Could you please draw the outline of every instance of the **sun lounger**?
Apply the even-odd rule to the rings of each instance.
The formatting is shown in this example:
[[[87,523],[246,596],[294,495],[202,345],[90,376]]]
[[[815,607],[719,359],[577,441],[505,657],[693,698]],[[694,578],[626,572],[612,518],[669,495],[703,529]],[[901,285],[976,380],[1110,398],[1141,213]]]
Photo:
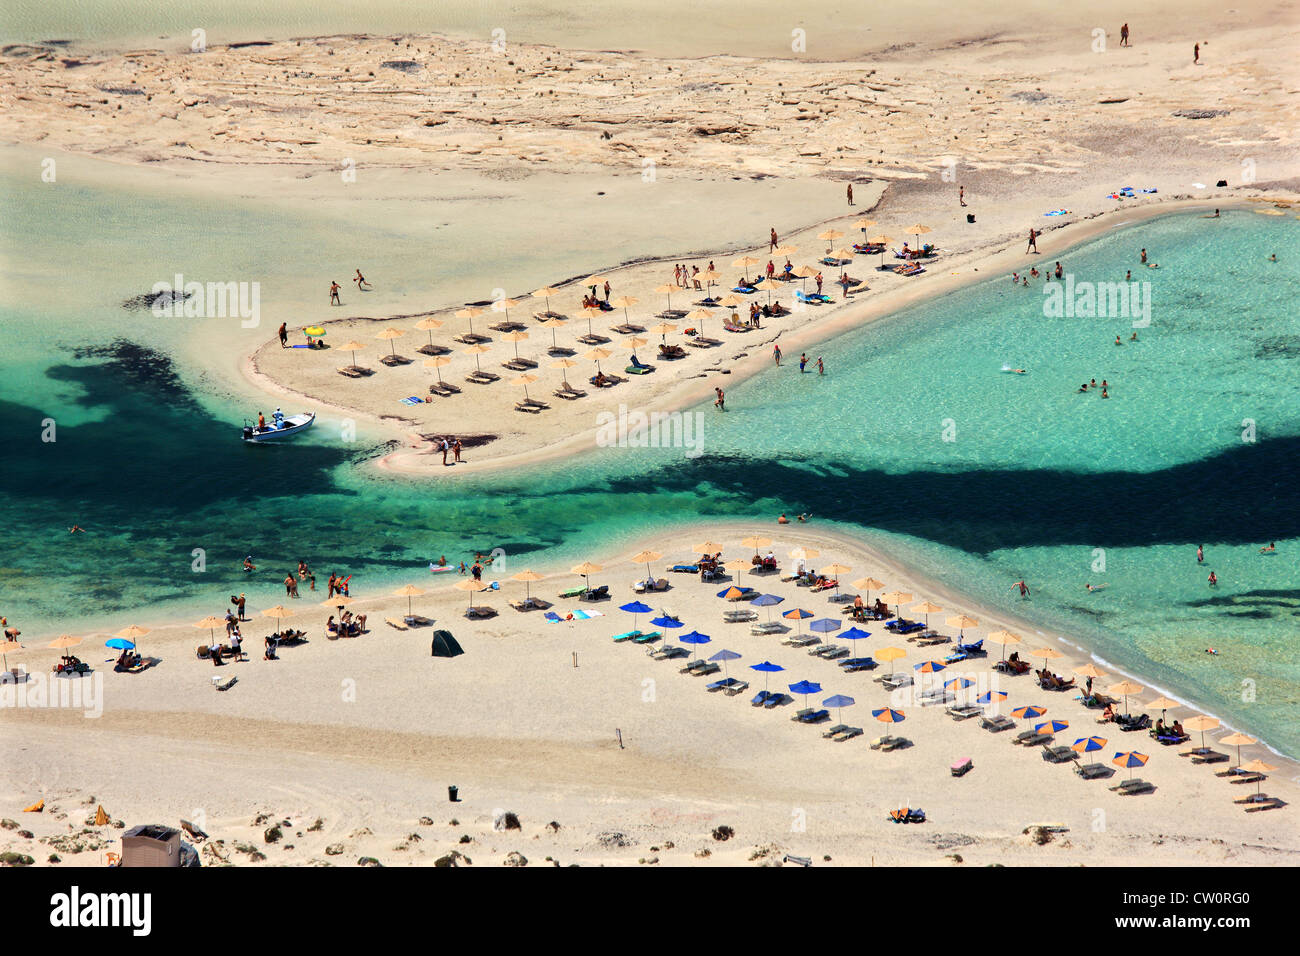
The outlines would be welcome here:
[[[791,702],[793,698],[783,692],[779,692],[770,695],[763,705],[765,709],[771,709]]]
[[[553,394],[557,397],[566,400],[571,401],[586,397],[587,393],[581,390],[570,388],[562,388],[554,391]]]
[[[1012,743],[1021,745],[1025,747],[1033,747],[1049,743],[1053,738],[1053,734],[1043,733],[1039,733],[1032,731],[1027,731],[1013,739]]]
[[[987,652],[983,648],[984,639],[969,643],[963,643],[959,642],[954,649],[954,653],[958,653],[963,654],[967,657],[978,656],[985,656]]]
[[[534,610],[544,610],[549,609],[552,605],[548,602],[542,599],[535,597],[530,597],[523,600],[518,600],[509,602],[512,608],[518,611],[523,612]]]
[[[906,738],[897,737],[890,735],[884,735],[873,740],[870,744],[870,749],[887,752],[902,748],[910,744],[910,741]]]
[[[798,648],[807,647],[821,642],[821,638],[816,635],[808,634],[791,636],[781,643],[787,646]]]
[[[528,402],[517,402],[514,410],[523,412],[537,414],[551,407],[547,404],[535,401]]]
[[[579,597],[588,590],[585,586],[578,586],[561,591],[558,596],[561,599],[570,599]]]
[[[954,762],[950,767],[950,772],[952,776],[957,777],[963,776],[973,768],[973,762],[971,758],[967,757]]]
[[[751,706],[765,706],[770,697],[779,696],[778,692],[772,692],[765,690],[759,692],[751,701]]]
[[[679,670],[679,673],[687,674],[702,670],[710,666],[716,666],[707,661],[702,659],[698,659],[691,662]]]
[[[1087,780],[1110,776],[1113,772],[1113,769],[1102,763],[1097,763],[1076,763],[1074,769],[1075,773]]]
[[[1149,715],[1145,713],[1137,716],[1127,715],[1116,715],[1115,722],[1121,731],[1130,732],[1147,729],[1151,726],[1151,719]]]
[[[983,715],[983,707],[973,704],[966,704],[964,705],[957,705],[947,708],[947,714],[957,721],[964,720]]]
[[[1261,782],[1267,779],[1267,775],[1259,773],[1245,773],[1236,776],[1229,782],[1233,784],[1248,784]]]
[[[705,661],[704,666],[697,668],[691,672],[693,675],[699,677],[712,675],[722,671],[722,667],[717,663]]]
[[[386,618],[385,621],[391,627],[400,631],[404,631],[408,629],[406,624],[401,619],[395,618]]]
[[[900,618],[886,623],[885,627],[892,632],[903,635],[926,631],[926,625],[920,621],[910,621]]]
[[[794,720],[803,723],[819,723],[830,718],[830,714],[828,710],[824,709],[810,709],[805,711],[801,711],[795,715]]]
[[[985,716],[980,719],[980,726],[993,733],[996,733],[1015,728],[1015,721],[1009,717],[1002,715]]]
[[[850,658],[840,661],[839,665],[845,673],[854,673],[865,670],[871,670],[878,666],[876,661],[869,657],[859,657],[857,658]]]
[[[822,736],[825,738],[831,738],[846,730],[850,729],[850,727],[841,723],[834,725],[823,732]]]
[[[952,704],[956,699],[956,695],[954,692],[942,689],[921,694],[916,698],[919,705],[923,707]]]
[[[641,636],[643,634],[638,629],[612,636],[612,642],[619,643],[629,641]]]
[[[724,611],[722,616],[725,623],[740,623],[753,621],[757,620],[758,614],[751,609],[742,610],[738,609]]]
[[[689,656],[690,652],[683,647],[676,645],[662,647],[658,650],[653,652],[650,656],[656,660],[669,660]]]
[[[1259,812],[1279,808],[1286,806],[1285,802],[1277,798],[1268,797],[1265,802],[1258,802],[1253,805],[1245,807],[1245,811],[1249,813]]]
[[[918,647],[928,647],[951,642],[951,638],[949,636],[937,634],[922,634],[914,640]],[[968,656],[963,653],[956,653],[952,656],[957,660],[963,660]]]
[[[579,600],[591,601],[604,600],[609,598],[609,585],[601,585],[601,586],[585,589],[583,593],[579,596]]]
[[[336,371],[345,376],[351,378],[358,378],[373,374],[373,370],[355,365],[339,367]]]
[[[808,652],[810,656],[815,656],[827,660],[835,660],[848,657],[850,653],[849,649],[841,645],[825,645],[825,646],[813,649]]]
[[[901,809],[890,811],[889,817],[893,822],[900,823],[922,823],[926,821],[926,816],[924,811],[920,809],[901,808]]]
[[[1231,759],[1228,754],[1218,752],[1210,751],[1192,756],[1191,762],[1194,764],[1205,764],[1226,762]]]
[[[707,685],[708,692],[724,691],[730,695],[734,695],[742,692],[748,688],[748,683],[735,678],[727,677],[721,680],[715,681]]]
[[[881,682],[885,689],[892,691],[914,684],[912,675],[906,674],[894,674],[881,679]]]
[[[1152,784],[1139,778],[1135,778],[1131,780],[1126,780],[1117,785],[1110,788],[1113,791],[1117,792],[1121,795],[1135,795],[1145,793],[1154,792],[1155,788]]]
[[[1179,745],[1190,740],[1190,734],[1184,734],[1180,736],[1169,734],[1155,735],[1153,732],[1152,736],[1161,744],[1167,746]]]
[[[500,380],[500,376],[495,373],[484,370],[478,370],[466,376],[466,381],[476,384],[489,384],[494,383]]]
[[[484,605],[476,605],[467,609],[465,616],[471,619],[482,619],[496,616],[497,612],[495,609]]]
[[[761,622],[751,625],[750,634],[759,636],[784,633],[790,629],[785,625],[779,622]]]
[[[1078,759],[1079,754],[1070,747],[1065,745],[1059,745],[1054,747],[1043,745],[1042,756],[1045,761],[1056,763],[1061,763],[1073,761]]]
[[[644,633],[631,639],[633,643],[640,645],[646,645],[662,639],[662,633],[657,631]]]

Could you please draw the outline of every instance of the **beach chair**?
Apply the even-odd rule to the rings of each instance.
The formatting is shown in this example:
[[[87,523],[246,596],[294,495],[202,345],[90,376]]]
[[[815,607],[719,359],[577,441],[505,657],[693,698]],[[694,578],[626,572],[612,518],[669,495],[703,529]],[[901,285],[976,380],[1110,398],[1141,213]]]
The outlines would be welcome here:
[[[679,670],[679,673],[686,674],[694,673],[697,671],[701,671],[710,666],[710,662],[702,659],[698,659],[691,662]]]
[[[991,716],[993,717],[985,716],[980,718],[980,726],[992,733],[996,733],[1015,728],[1015,721],[1009,717],[1002,715]]]
[[[671,660],[682,657],[686,657],[691,654],[686,648],[676,645],[662,647],[649,655],[656,660]]]
[[[843,742],[864,735],[864,730],[860,727],[847,727],[832,738],[837,742]]]
[[[1219,752],[1210,751],[1208,752],[1196,755],[1191,758],[1192,764],[1208,764],[1226,762],[1231,759],[1228,754]]]
[[[621,634],[615,635],[611,638],[614,643],[620,643],[632,640],[641,636],[643,634],[638,630],[633,630]]]
[[[959,777],[963,776],[973,768],[973,762],[971,758],[967,757],[954,762],[950,767],[950,772],[953,777]]]
[[[557,397],[569,401],[571,401],[586,397],[587,393],[584,391],[572,388],[559,388],[552,393]]]
[[[387,624],[397,630],[402,631],[408,630],[408,628],[404,621],[399,618],[385,618]]]
[[[947,707],[946,713],[956,721],[961,721],[983,715],[983,707],[973,704],[966,704]]]
[[[772,692],[764,690],[759,692],[751,701],[751,706],[765,706],[770,697],[779,696],[776,692]]]
[[[1017,735],[1012,741],[1013,745],[1019,744],[1025,747],[1033,747],[1049,743],[1053,738],[1052,734],[1038,732],[1030,730]]]
[[[994,665],[994,670],[1013,676],[1024,675],[1030,668],[1030,662],[1021,660],[1015,661],[1005,660],[1001,660]]]
[[[871,670],[878,666],[876,662],[870,657],[860,657],[858,658],[850,658],[840,661],[839,665],[845,673],[854,673],[865,670]]]
[[[656,632],[643,633],[631,639],[633,643],[640,645],[646,645],[662,639],[662,632],[654,631]]]
[[[892,674],[879,679],[886,690],[892,691],[897,690],[903,687],[912,686],[913,682],[913,677],[909,674]]]
[[[520,612],[527,612],[533,610],[545,610],[551,607],[550,603],[542,599],[535,597],[530,597],[523,600],[515,600],[509,602],[511,607]]]
[[[1064,745],[1055,746],[1055,747],[1044,745],[1042,749],[1042,756],[1044,760],[1048,762],[1059,763],[1074,761],[1078,760],[1078,752],[1074,751],[1071,747]]]
[[[788,638],[781,643],[784,645],[796,648],[808,647],[814,644],[820,643],[821,638],[815,635],[795,635]]]
[[[750,634],[759,636],[784,633],[790,629],[787,626],[779,622],[763,622],[753,624],[750,629]]]
[[[544,410],[549,409],[550,405],[534,401],[529,402],[517,402],[514,410],[527,413],[538,414]]]
[[[1130,780],[1126,780],[1115,786],[1110,787],[1109,789],[1117,792],[1121,795],[1133,795],[1154,792],[1155,788],[1152,784],[1140,778],[1134,778]]]
[[[829,710],[823,709],[810,709],[806,711],[800,711],[793,719],[799,722],[808,724],[819,723],[830,718]]]
[[[741,610],[737,609],[724,611],[722,616],[724,623],[743,623],[757,620],[758,615],[756,611],[750,610]]]
[[[1112,768],[1102,763],[1089,763],[1085,764],[1076,762],[1074,769],[1075,773],[1087,780],[1103,777],[1109,777],[1113,772]]]
[[[767,700],[763,705],[765,709],[770,709],[787,704],[794,699],[783,692],[778,692],[769,696]]]
[[[696,677],[710,676],[722,671],[721,666],[714,662],[705,662],[704,666],[695,669],[692,673]]]
[[[585,589],[583,593],[579,596],[579,600],[592,601],[605,600],[609,598],[609,585],[602,585],[597,587]]]
[[[942,688],[930,692],[921,694],[916,698],[919,705],[923,707],[946,705],[953,703],[956,699],[955,693]]]
[[[748,686],[748,684],[736,678],[725,677],[725,678],[708,684],[706,689],[710,692],[725,691],[732,695],[740,692]]]
[[[495,609],[484,605],[476,605],[467,609],[465,616],[471,619],[483,619],[496,616],[497,612]]]
[[[850,653],[849,649],[841,645],[828,645],[820,647],[815,647],[807,652],[809,655],[821,658],[827,660],[836,660],[840,658],[847,657]]]
[[[571,599],[579,597],[587,592],[586,586],[577,586],[579,587],[570,588],[560,592],[558,596],[561,599]]]
[[[906,738],[884,735],[873,740],[870,744],[870,749],[877,750],[884,752],[890,752],[904,747],[910,745],[910,741]]]
[[[822,735],[825,738],[830,738],[836,736],[840,733],[849,729],[849,726],[841,723],[833,726],[824,731]]]

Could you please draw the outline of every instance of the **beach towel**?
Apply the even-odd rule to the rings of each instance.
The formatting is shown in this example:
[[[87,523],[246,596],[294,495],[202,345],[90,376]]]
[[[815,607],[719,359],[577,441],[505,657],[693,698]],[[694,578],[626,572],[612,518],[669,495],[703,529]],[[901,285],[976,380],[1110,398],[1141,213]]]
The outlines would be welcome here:
[[[399,400],[404,405],[410,406],[423,404],[423,400],[418,397],[414,396],[410,396]]]
[[[752,287],[739,286],[733,287],[732,291],[745,294],[753,294],[756,290]]]
[[[1044,213],[1043,215],[1049,217],[1066,215],[1069,214],[1069,210],[1061,209]]]
[[[602,616],[602,612],[594,610],[577,609],[562,616],[554,611],[547,611],[544,616],[547,621],[553,623],[559,623],[567,621],[580,621]]]

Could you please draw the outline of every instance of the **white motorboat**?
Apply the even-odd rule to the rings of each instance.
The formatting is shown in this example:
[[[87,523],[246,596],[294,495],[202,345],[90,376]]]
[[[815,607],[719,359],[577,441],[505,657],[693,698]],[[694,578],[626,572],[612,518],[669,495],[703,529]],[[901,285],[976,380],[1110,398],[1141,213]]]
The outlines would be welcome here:
[[[256,443],[280,440],[305,430],[313,424],[316,416],[316,412],[307,412],[276,418],[262,430],[255,425],[245,423],[242,433],[242,441]]]

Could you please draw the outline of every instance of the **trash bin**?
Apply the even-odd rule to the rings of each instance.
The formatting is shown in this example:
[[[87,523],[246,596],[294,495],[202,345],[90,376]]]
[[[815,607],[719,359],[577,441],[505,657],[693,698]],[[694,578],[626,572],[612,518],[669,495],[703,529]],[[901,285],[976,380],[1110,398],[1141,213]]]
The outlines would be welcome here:
[[[450,802],[458,802],[458,787],[453,785],[448,787],[448,796]]]
[[[966,214],[966,221],[969,223],[975,223],[975,214]]]

